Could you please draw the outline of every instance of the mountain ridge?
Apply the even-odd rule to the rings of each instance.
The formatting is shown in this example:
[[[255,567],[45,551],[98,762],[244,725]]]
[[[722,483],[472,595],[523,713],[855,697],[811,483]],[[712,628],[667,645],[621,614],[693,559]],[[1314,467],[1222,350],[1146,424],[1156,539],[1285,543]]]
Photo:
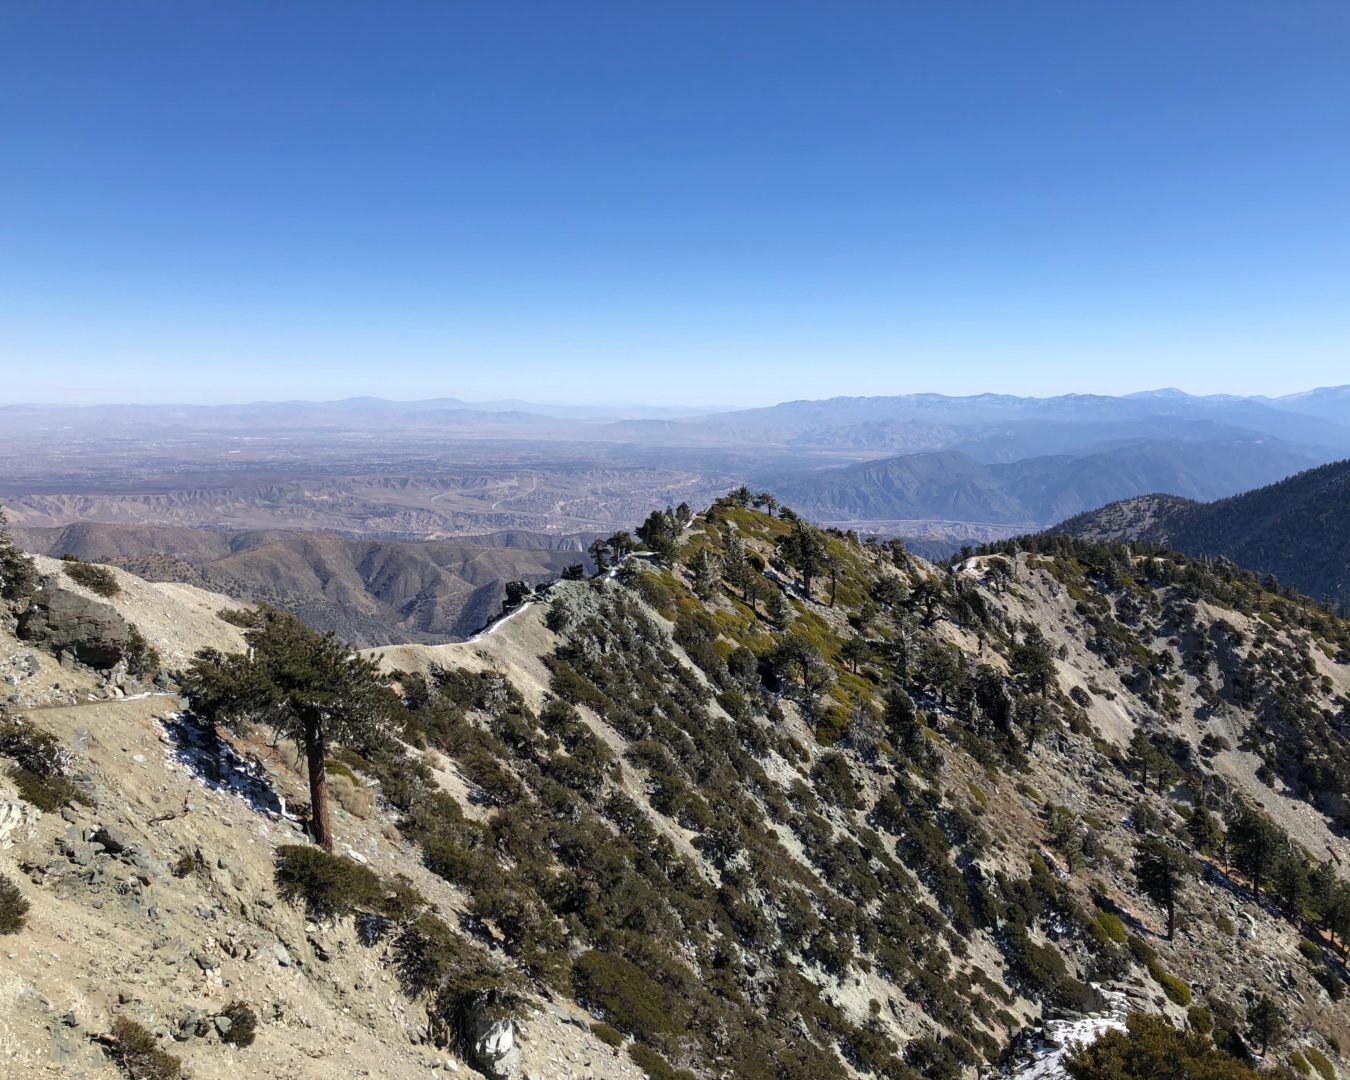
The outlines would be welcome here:
[[[1329,599],[1342,605],[1350,603],[1350,459],[1309,469],[1263,487],[1214,502],[1200,503],[1154,495],[1127,500],[1067,519],[1049,531],[1091,539],[1144,540],[1196,556],[1222,557],[1247,568],[1270,574],[1310,596]]]

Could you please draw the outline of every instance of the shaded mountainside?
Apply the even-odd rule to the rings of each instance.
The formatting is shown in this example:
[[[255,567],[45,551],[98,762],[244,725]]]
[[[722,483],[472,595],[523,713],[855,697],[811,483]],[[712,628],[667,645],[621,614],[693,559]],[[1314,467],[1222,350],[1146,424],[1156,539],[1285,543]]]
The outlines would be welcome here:
[[[1091,454],[1041,456],[1008,463],[983,464],[963,453],[949,451],[909,455],[858,464],[780,480],[767,486],[783,500],[815,516],[836,521],[894,519],[949,519],[1009,524],[1047,524],[1083,510],[1149,491],[1166,490],[1186,498],[1211,499],[1283,476],[1307,465],[1309,459],[1262,441],[1242,440],[1220,443],[1157,441],[1132,442]]]
[[[505,581],[522,581],[535,585],[556,578],[565,566],[582,561],[586,539],[516,531],[443,541],[405,542],[355,539],[325,534],[277,532],[214,532],[200,529],[83,523],[64,527],[14,529],[15,540],[27,550],[57,557],[71,553],[86,561],[116,564],[152,580],[185,582],[247,601],[265,601],[295,612],[316,628],[335,631],[345,639],[366,646],[413,640],[432,642],[470,635],[501,611]]]
[[[128,1016],[199,1077],[258,1075],[405,1077],[446,1067],[514,1080],[531,1075],[723,1080],[973,1080],[1000,1065],[1021,1072],[1038,1051],[1023,1032],[1047,1021],[1144,1012],[1191,1033],[1187,1054],[1216,1056],[1237,1071],[1176,1074],[1235,1077],[1265,1041],[1265,1069],[1345,1068],[1350,1029],[1345,944],[1350,931],[1350,624],[1230,566],[1065,537],[1027,538],[938,568],[903,550],[753,508],[742,490],[687,522],[655,512],[638,532],[648,548],[592,580],[561,582],[474,642],[386,647],[373,654],[392,678],[384,717],[327,749],[337,855],[318,855],[277,806],[304,813],[303,753],[246,724],[217,742],[191,716],[157,724],[174,703],[120,698],[140,685],[129,674],[65,666],[0,630],[13,716],[57,739],[64,754],[36,754],[33,734],[0,737],[0,754],[40,770],[34,780],[0,773],[0,822],[18,820],[0,864],[32,909],[29,925],[4,941],[22,1009],[8,1020],[0,1065],[26,1069],[58,1044],[94,1080],[116,1075],[91,1035]],[[179,586],[140,584],[114,570],[119,589],[105,602],[160,649],[203,633],[149,612]],[[256,1044],[231,1048],[213,1022],[233,995],[257,1014]],[[24,796],[66,792],[67,782],[90,800],[39,813]],[[108,700],[47,710],[53,683]],[[71,568],[43,560],[44,589],[70,589]],[[239,614],[205,643],[228,652]],[[206,791],[195,769],[229,780]],[[125,885],[131,865],[154,884]]]
[[[1270,574],[1307,595],[1350,604],[1350,461],[1342,461],[1303,472],[1259,489],[1203,505],[1158,495],[1127,500],[1066,520],[1050,531],[1087,538],[1146,540],[1196,556],[1222,557],[1248,568]]]

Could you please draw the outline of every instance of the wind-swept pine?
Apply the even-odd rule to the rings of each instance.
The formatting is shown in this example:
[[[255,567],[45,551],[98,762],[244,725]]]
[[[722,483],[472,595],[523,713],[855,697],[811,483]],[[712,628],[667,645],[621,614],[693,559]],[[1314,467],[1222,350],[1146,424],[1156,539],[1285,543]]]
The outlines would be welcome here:
[[[332,635],[320,635],[291,614],[265,607],[245,636],[250,647],[247,653],[227,655],[205,649],[196,656],[182,683],[195,711],[211,722],[220,724],[259,723],[270,726],[281,736],[293,739],[304,747],[311,799],[311,827],[314,840],[330,852],[333,846],[325,765],[332,742],[367,746],[384,736],[395,701],[373,661],[355,655],[349,646]]]

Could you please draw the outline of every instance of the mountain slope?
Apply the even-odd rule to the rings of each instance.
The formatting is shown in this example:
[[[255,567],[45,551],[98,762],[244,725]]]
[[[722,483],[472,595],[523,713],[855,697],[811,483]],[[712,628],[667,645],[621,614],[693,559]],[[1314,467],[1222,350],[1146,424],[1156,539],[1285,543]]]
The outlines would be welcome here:
[[[123,700],[134,681],[41,657],[0,619],[0,657],[16,656],[10,712],[59,739],[58,767],[93,803],[30,811],[8,772],[0,774],[0,822],[17,821],[0,864],[33,907],[29,926],[5,940],[10,999],[0,1065],[29,1072],[50,1053],[97,1080],[115,1075],[95,1040],[117,1016],[136,1018],[159,1048],[186,1058],[194,1075],[418,1076],[439,1066],[499,1076],[771,1080],[974,1080],[978,1070],[1022,1065],[1020,1032],[1055,1017],[1152,1012],[1237,1055],[1259,996],[1276,994],[1286,1036],[1264,1065],[1338,1057],[1350,1039],[1342,926],[1328,897],[1349,897],[1350,749],[1342,719],[1350,694],[1350,624],[1231,569],[1055,536],[993,548],[947,567],[750,508],[742,491],[683,525],[660,513],[644,529],[673,560],[642,552],[596,580],[563,582],[473,642],[381,648],[378,658],[395,679],[387,721],[329,749],[339,855],[380,875],[377,887],[347,891],[354,912],[315,916],[275,876],[305,841],[292,818],[304,793],[294,746],[273,747],[265,729],[210,736],[168,696]],[[1197,862],[1176,884],[1177,928],[1132,871],[1137,851],[1162,848]],[[233,996],[258,1013],[257,1044],[232,1048],[214,1022]],[[109,600],[130,623],[148,620],[147,595],[173,591],[114,572],[123,589]],[[518,1059],[474,1054],[487,1020]],[[42,710],[53,685],[105,699]],[[185,618],[176,648],[189,651],[211,628]],[[70,569],[45,561],[40,569],[59,585]]]
[[[1294,472],[1308,464],[1308,459],[1266,442],[1247,440],[1217,443],[1168,440],[1130,442],[1086,455],[1054,455],[986,465],[955,451],[909,455],[837,468],[771,482],[768,487],[781,499],[816,517],[831,521],[949,519],[974,522],[1047,524],[1077,512],[1150,491],[1164,490],[1191,499],[1211,499]]]
[[[583,561],[583,539],[522,532],[508,532],[436,542],[405,542],[362,540],[324,534],[272,532],[223,533],[189,528],[126,526],[86,523],[58,528],[13,530],[16,540],[27,550],[55,556],[71,553],[87,561],[117,564],[153,580],[179,581],[207,588],[247,601],[266,601],[295,612],[316,628],[335,631],[347,640],[370,646],[410,640],[434,641],[470,635],[501,610],[505,581],[538,584],[557,577],[566,565]]]
[[[1243,566],[1273,575],[1307,595],[1350,604],[1350,461],[1343,461],[1303,472],[1265,487],[1205,505],[1181,501],[1161,501],[1159,497],[1137,498],[1063,521],[1052,532],[1085,537],[1147,540],[1194,555],[1221,556]]]

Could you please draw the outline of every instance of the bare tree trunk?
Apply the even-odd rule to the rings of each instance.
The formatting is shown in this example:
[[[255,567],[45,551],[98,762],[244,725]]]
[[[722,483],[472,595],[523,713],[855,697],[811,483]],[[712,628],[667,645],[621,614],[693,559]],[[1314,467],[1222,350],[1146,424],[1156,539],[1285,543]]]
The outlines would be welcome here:
[[[326,776],[326,747],[322,728],[317,718],[306,718],[304,736],[311,801],[311,831],[315,841],[326,851],[333,851],[333,843],[328,802],[328,792]]]

